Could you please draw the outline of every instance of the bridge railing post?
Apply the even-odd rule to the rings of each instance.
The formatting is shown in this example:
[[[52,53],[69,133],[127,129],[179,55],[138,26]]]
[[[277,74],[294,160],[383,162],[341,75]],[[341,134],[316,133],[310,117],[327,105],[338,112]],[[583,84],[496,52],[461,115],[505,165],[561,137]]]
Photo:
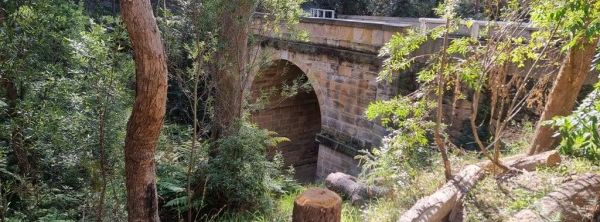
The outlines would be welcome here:
[[[335,10],[319,9],[315,8],[311,8],[309,11],[310,13],[310,17],[315,18],[325,18],[334,19],[335,17]]]

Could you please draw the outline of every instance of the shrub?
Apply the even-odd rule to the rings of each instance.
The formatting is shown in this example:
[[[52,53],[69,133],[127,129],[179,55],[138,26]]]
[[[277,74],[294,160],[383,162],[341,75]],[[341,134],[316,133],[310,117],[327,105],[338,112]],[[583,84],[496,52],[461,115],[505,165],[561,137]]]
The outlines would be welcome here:
[[[561,153],[579,157],[583,157],[596,162],[600,159],[600,136],[598,131],[600,124],[600,102],[597,101],[600,97],[600,85],[597,85],[595,90],[588,95],[574,113],[569,116],[556,118],[548,123],[558,127],[559,133],[555,136],[560,136],[562,139],[558,148]]]
[[[275,137],[273,132],[268,131],[247,123],[242,123],[238,132],[217,141],[218,150],[214,158],[210,160],[207,167],[208,189],[207,196],[211,196],[210,201],[214,204],[221,205],[234,210],[245,210],[249,211],[271,209],[273,205],[273,196],[284,193],[297,187],[289,172],[284,172],[283,162],[280,154],[276,154],[271,162],[266,154],[268,149],[288,139],[280,137]]]

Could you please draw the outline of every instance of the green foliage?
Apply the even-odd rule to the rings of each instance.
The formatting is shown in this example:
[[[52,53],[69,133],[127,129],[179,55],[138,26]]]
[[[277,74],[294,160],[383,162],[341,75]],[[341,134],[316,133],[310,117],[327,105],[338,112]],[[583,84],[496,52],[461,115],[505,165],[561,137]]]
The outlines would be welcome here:
[[[300,93],[309,93],[313,91],[311,83],[306,75],[301,75],[297,77],[290,80],[285,80],[278,86],[274,86],[267,88],[261,88],[256,98],[246,98],[246,104],[244,104],[244,110],[246,111],[245,115],[249,115],[253,112],[258,111],[264,109],[268,106],[274,106],[287,100],[294,97]],[[281,75],[286,75],[289,71],[287,64],[286,67],[281,71]],[[251,97],[253,95],[247,95],[247,97]],[[255,78],[259,78],[258,76]]]
[[[266,24],[263,25],[263,29],[272,31],[274,33],[279,33],[282,31],[281,28],[285,29],[294,33],[298,33],[296,37],[300,40],[307,40],[308,34],[304,31],[299,30],[295,27],[300,21],[300,17],[305,15],[305,13],[300,6],[307,0],[287,0],[283,1],[279,0],[259,0],[259,10],[269,13],[270,18],[266,19]]]
[[[292,192],[289,192],[275,199],[275,204],[272,210],[265,212],[225,212],[222,216],[207,221],[230,222],[245,222],[249,221],[258,222],[284,222],[291,221],[292,219],[293,208],[295,199],[306,189],[311,187],[314,185],[309,185],[298,188]],[[360,222],[364,221],[379,222],[383,220],[374,219],[364,220],[361,214],[364,209],[346,202],[342,204],[341,220],[345,222]]]
[[[554,34],[564,41],[562,44],[562,51],[566,52],[579,45],[584,41],[600,38],[600,1],[571,0],[567,1],[546,1],[538,0],[533,2],[533,6],[531,14],[531,19],[541,30],[537,35],[548,38]],[[566,117],[557,117],[547,123],[559,127],[559,132],[556,136],[561,136],[561,141],[559,149],[562,153],[579,157],[583,157],[596,162],[600,159],[600,136],[598,131],[600,112],[600,105],[597,101],[599,96],[599,86],[597,85],[595,90],[591,93],[588,96],[574,113]]]
[[[218,151],[214,158],[211,158],[207,166],[208,189],[208,193],[216,195],[216,200],[226,204],[229,209],[256,210],[261,210],[270,209],[273,205],[273,195],[284,193],[289,190],[295,187],[288,174],[283,171],[283,162],[280,156],[276,155],[273,161],[269,161],[267,157],[267,151],[278,143],[285,139],[278,137],[273,137],[273,134],[266,130],[260,129],[255,126],[246,123],[242,123],[238,132],[232,135],[221,139],[217,141],[218,147]]]
[[[431,17],[435,14],[432,9],[441,1],[433,0],[372,0],[369,5],[369,9],[372,11],[373,15],[387,16],[400,17]]]
[[[180,217],[188,208],[188,195],[192,193],[192,207],[198,218],[205,220],[219,216],[224,209],[227,213],[251,212],[267,210],[272,203],[272,198],[296,187],[296,182],[289,176],[294,174],[286,170],[280,154],[274,155],[272,159],[267,158],[267,148],[271,149],[282,139],[254,126],[244,123],[239,131],[225,138],[216,138],[208,137],[212,126],[217,125],[213,108],[215,99],[221,99],[215,93],[215,83],[210,74],[217,69],[227,69],[233,61],[225,59],[221,61],[213,55],[224,50],[226,38],[218,35],[222,27],[223,16],[227,16],[239,6],[225,0],[193,1],[184,0],[160,9],[159,26],[163,32],[169,58],[170,83],[168,105],[169,111],[167,115],[171,123],[181,123],[190,124],[196,115],[199,125],[186,128],[182,125],[169,124],[164,133],[159,148],[158,180],[157,184],[159,194],[166,200],[162,204],[166,209],[162,214],[169,218]],[[274,1],[268,0],[249,0],[243,3],[253,4],[253,10],[271,13],[265,24],[259,27],[265,32],[276,33],[283,29],[293,31],[302,12],[299,6],[303,0]],[[300,80],[283,87],[282,95],[293,95],[304,86]],[[197,129],[198,139],[196,147],[192,148],[192,129]],[[250,22],[252,18],[240,18],[235,21],[244,24]],[[250,61],[261,61],[259,55],[250,55]],[[247,64],[249,72],[254,71],[254,66],[263,64]],[[242,81],[247,78],[248,73],[232,73],[241,76]],[[253,36],[249,33],[239,33],[249,35],[249,44],[253,44]],[[196,98],[199,102],[196,111],[192,107]],[[192,192],[187,190],[187,182],[191,183]],[[212,155],[208,155],[208,150],[213,150]],[[196,86],[199,92],[194,93]]]
[[[516,189],[512,191],[514,195],[518,197],[511,201],[507,208],[512,211],[514,212],[518,212],[521,210],[526,208],[531,205],[544,196],[544,193],[540,192],[534,193],[533,195],[523,189]]]
[[[440,137],[444,137],[443,123],[432,122],[431,110],[436,107],[434,98],[442,96],[446,87],[446,83],[442,81],[433,81],[449,77],[452,72],[452,66],[448,64],[448,57],[452,54],[466,54],[469,39],[458,39],[448,48],[444,47],[438,53],[419,56],[413,54],[426,42],[438,39],[457,29],[457,23],[453,21],[455,1],[447,1],[436,10],[449,21],[446,26],[441,26],[428,30],[415,31],[411,29],[406,33],[395,34],[391,39],[380,51],[380,56],[386,58],[378,78],[379,81],[388,81],[392,80],[393,73],[407,71],[418,60],[425,61],[426,66],[417,73],[417,80],[421,85],[419,90],[414,92],[409,96],[402,96],[386,101],[378,101],[370,104],[365,114],[368,120],[377,120],[391,132],[388,136],[383,139],[381,147],[368,151],[362,151],[364,155],[358,156],[364,169],[361,174],[369,183],[379,183],[397,189],[401,186],[409,185],[414,177],[413,172],[431,163],[430,135],[435,133],[438,128]],[[441,148],[442,152],[447,152]]]
[[[405,185],[410,181],[411,177],[410,171],[428,163],[428,155],[430,155],[428,134],[432,132],[433,126],[436,124],[430,120],[430,109],[435,106],[428,100],[421,100],[413,101],[407,97],[399,97],[386,101],[378,101],[370,104],[366,112],[367,119],[372,120],[378,120],[391,131],[391,134],[383,139],[382,146],[357,157],[361,162],[364,171],[361,175],[371,183],[381,183],[393,187]]]
[[[558,127],[559,133],[555,136],[560,136],[561,142],[558,149],[564,154],[580,157],[584,157],[597,163],[600,161],[600,136],[598,130],[600,126],[600,85],[598,85],[594,91],[590,93],[586,99],[581,104],[571,115],[564,117],[558,117],[547,123]]]
[[[379,56],[390,56],[384,60],[383,67],[378,80],[386,80],[390,81],[392,77],[392,73],[395,71],[403,71],[411,67],[411,66],[417,58],[409,58],[408,56],[420,47],[424,42],[428,40],[428,35],[416,31],[411,29],[407,33],[397,34],[393,35],[391,39],[381,48]]]
[[[522,91],[529,82],[529,71],[525,65],[534,60],[544,58],[543,52],[548,44],[548,38],[541,35],[527,41],[515,33],[522,31],[523,27],[511,24],[496,24],[492,21],[478,35],[484,39],[469,37],[447,37],[452,33],[473,25],[474,21],[458,17],[457,7],[461,2],[457,0],[448,0],[440,4],[435,10],[440,17],[446,19],[446,23],[428,30],[410,30],[404,33],[394,35],[380,51],[380,56],[385,58],[378,80],[392,81],[395,74],[402,75],[418,64],[422,67],[417,73],[417,79],[420,84],[420,89],[405,96],[386,101],[378,101],[371,104],[365,113],[369,120],[377,120],[391,132],[390,136],[384,138],[382,146],[364,155],[365,165],[363,175],[371,181],[395,182],[400,181],[410,182],[411,172],[427,163],[428,158],[422,156],[431,155],[429,138],[435,133],[436,123],[432,122],[431,109],[438,108],[444,119],[455,113],[454,108],[448,109],[431,105],[436,100],[442,104],[450,106],[447,101],[449,97],[453,97],[453,107],[457,101],[478,98],[473,103],[480,103],[479,95],[489,90],[497,100],[493,100],[494,114],[494,118],[502,119],[502,124],[507,124],[521,108],[507,106],[521,106],[527,94]],[[510,3],[506,12],[499,15],[501,19],[519,24],[523,19],[518,8]],[[477,110],[473,121],[485,121],[481,124],[475,123],[472,131],[479,133],[479,128],[486,122],[488,117],[477,118]],[[511,74],[496,71],[507,67],[517,67]],[[446,144],[445,127],[440,123],[441,138]],[[435,49],[431,51],[421,49],[427,43]],[[484,143],[496,144],[497,141],[490,142],[477,136]],[[502,138],[502,133],[495,132],[493,137]],[[512,81],[506,81],[504,75],[511,76]],[[473,97],[465,96],[465,92],[474,93]],[[439,48],[436,41],[445,43]],[[524,79],[514,77],[524,75]]]
[[[542,29],[542,31],[553,32],[549,30],[557,29],[556,33],[559,37],[563,38],[567,41],[563,46],[563,52],[574,46],[582,38],[590,39],[600,37],[600,1],[578,0],[553,1],[545,0],[536,0],[532,2],[531,19],[534,24]]]
[[[304,4],[308,7],[328,9],[332,9],[336,11],[337,14],[350,15],[368,15],[372,14],[371,6],[373,2],[372,0],[356,0],[352,1],[336,0],[311,0]]]
[[[197,143],[195,158],[197,162],[192,169],[193,178],[192,185],[197,188],[193,191],[192,208],[198,212],[194,218],[214,219],[228,221],[232,214],[244,218],[241,214],[250,213],[251,218],[278,213],[270,211],[279,197],[287,197],[291,193],[295,193],[300,187],[293,177],[294,173],[293,168],[286,168],[280,153],[276,152],[272,158],[268,158],[267,151],[272,149],[278,143],[287,141],[287,138],[278,137],[273,133],[244,122],[240,128],[239,132],[219,140],[215,143],[205,139]],[[171,218],[175,218],[175,213],[180,215],[188,209],[186,185],[191,145],[190,129],[184,125],[166,124],[161,137],[157,154],[157,186],[159,195],[164,199],[162,214]],[[214,157],[209,157],[208,150],[216,146],[218,150]]]
[[[84,15],[83,7],[66,0],[44,0],[40,1],[23,1],[13,7],[2,8],[9,9],[7,18],[0,27],[0,77],[13,82],[18,90],[19,98],[6,105],[17,110],[17,115],[11,115],[2,108],[0,112],[0,124],[3,132],[11,132],[14,127],[22,127],[25,138],[24,148],[29,154],[27,158],[33,164],[34,170],[26,178],[4,177],[13,183],[3,181],[2,193],[7,192],[7,200],[10,204],[4,216],[27,220],[76,220],[83,215],[94,215],[103,184],[106,183],[105,213],[110,210],[112,214],[105,214],[107,220],[118,220],[124,216],[124,190],[121,184],[122,155],[120,151],[124,137],[124,130],[132,92],[126,87],[133,72],[133,60],[121,44],[127,37],[118,19],[108,18],[97,24]],[[13,151],[9,149],[7,170],[15,176],[17,171]],[[0,146],[7,149],[10,142],[10,136],[0,132]],[[102,177],[102,164],[118,169],[106,172],[107,178]],[[3,87],[0,93],[1,100],[8,101]],[[100,138],[99,125],[104,125],[104,138]],[[99,148],[103,142],[104,152]],[[105,158],[100,158],[102,151]]]

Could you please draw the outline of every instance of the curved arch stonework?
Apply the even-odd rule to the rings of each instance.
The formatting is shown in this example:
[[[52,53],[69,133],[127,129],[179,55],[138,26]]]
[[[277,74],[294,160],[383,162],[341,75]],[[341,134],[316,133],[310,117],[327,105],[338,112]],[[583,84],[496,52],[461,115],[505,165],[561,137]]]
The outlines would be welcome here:
[[[321,133],[321,111],[317,94],[319,92],[311,86],[298,89],[294,95],[282,96],[282,87],[308,81],[306,72],[288,60],[278,59],[270,62],[260,68],[258,75],[253,77],[249,88],[252,100],[260,109],[253,111],[251,117],[252,121],[261,127],[275,132],[289,140],[278,145],[276,149],[282,153],[286,164],[294,166],[296,173],[296,178],[304,182],[314,182],[317,168],[318,152],[318,144],[315,139],[317,134]],[[271,150],[273,156],[275,150]]]
[[[304,42],[299,40],[296,33],[289,29],[282,28],[281,32],[266,32],[258,26],[253,28],[253,33],[258,41],[256,51],[267,51],[271,60],[286,60],[298,67],[308,76],[316,93],[319,104],[321,117],[321,132],[316,137],[319,146],[317,178],[322,178],[335,171],[355,174],[359,171],[353,158],[359,149],[369,149],[380,144],[381,138],[388,134],[381,125],[366,120],[363,113],[371,102],[415,91],[418,87],[415,77],[422,61],[418,60],[412,68],[394,77],[393,83],[377,82],[377,74],[380,70],[382,59],[378,57],[379,50],[395,35],[404,33],[410,29],[429,29],[445,24],[439,19],[404,19],[382,22],[377,18],[356,17],[352,19],[335,19],[301,18],[296,30],[305,31],[308,35]],[[444,117],[449,125],[449,135],[455,139],[464,133],[462,129],[472,105],[467,102],[462,101],[456,104],[445,104],[445,108],[453,110],[453,115]],[[436,53],[442,48],[442,39],[433,39],[424,44],[412,54],[417,55]],[[478,35],[476,31],[483,27],[475,26],[473,30],[468,28],[460,30],[453,34],[460,36]],[[255,21],[257,25],[263,24],[266,17],[258,17]],[[527,37],[534,28],[517,35]]]
[[[358,54],[359,58],[351,57],[355,54],[338,54],[325,51],[315,50],[301,51],[283,47],[263,45],[261,50],[268,55],[269,61],[287,61],[302,70],[308,78],[315,92],[319,104],[321,120],[321,131],[315,138],[319,144],[316,178],[323,178],[331,172],[343,172],[356,175],[359,171],[358,164],[354,157],[359,149],[369,149],[379,144],[383,136],[387,133],[384,128],[366,119],[363,113],[369,103],[379,99],[386,99],[395,94],[388,85],[376,81],[380,65],[379,60],[375,54]]]

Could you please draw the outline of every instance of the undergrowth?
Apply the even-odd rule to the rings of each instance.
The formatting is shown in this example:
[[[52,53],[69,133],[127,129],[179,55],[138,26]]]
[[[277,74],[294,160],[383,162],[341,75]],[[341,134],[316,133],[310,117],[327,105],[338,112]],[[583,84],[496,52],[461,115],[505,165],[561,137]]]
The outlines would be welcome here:
[[[549,193],[553,191],[571,176],[590,172],[593,173],[600,173],[600,167],[592,161],[584,158],[572,157],[565,155],[561,155],[562,161],[560,165],[555,167],[540,167],[534,172],[527,172],[516,175],[505,176],[497,175],[489,175],[479,182],[474,189],[471,190],[466,198],[465,204],[467,213],[465,217],[465,221],[504,221],[518,212],[522,210],[531,208],[534,203]],[[523,153],[530,147],[530,139],[533,135],[533,125],[529,123],[520,124],[520,129],[512,132],[513,136],[505,142],[506,147],[504,156],[508,156]]]
[[[246,222],[250,221],[257,222],[284,222],[291,221],[295,197],[296,198],[305,190],[315,185],[307,185],[293,192],[289,192],[279,197],[276,201],[272,210],[263,212],[248,212],[226,213],[216,218],[209,219],[206,221],[225,222]],[[360,208],[351,205],[350,203],[344,202],[342,208],[342,221],[347,222],[359,222],[363,221]]]

